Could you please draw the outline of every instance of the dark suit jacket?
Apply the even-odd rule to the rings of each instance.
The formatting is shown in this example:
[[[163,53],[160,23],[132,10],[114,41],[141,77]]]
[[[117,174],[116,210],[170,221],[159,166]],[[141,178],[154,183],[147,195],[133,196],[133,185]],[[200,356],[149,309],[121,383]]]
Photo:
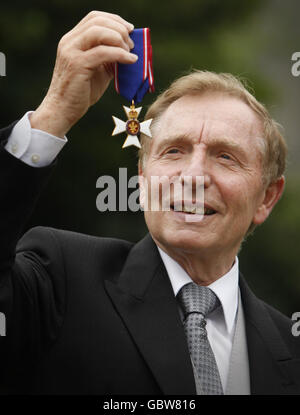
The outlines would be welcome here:
[[[171,285],[158,251],[150,235],[135,245],[121,240],[88,236],[65,231],[39,227],[32,229],[18,242],[24,223],[32,210],[39,193],[53,167],[38,169],[27,166],[0,148],[0,192],[1,196],[0,213],[0,311],[7,315],[7,337],[0,337],[0,383],[7,393],[84,394],[195,394],[194,377],[184,333]],[[254,296],[241,275],[240,286],[245,316],[251,380],[251,393],[256,394],[300,394],[300,339],[292,336],[290,320]],[[0,139],[3,145],[12,127],[0,132]]]

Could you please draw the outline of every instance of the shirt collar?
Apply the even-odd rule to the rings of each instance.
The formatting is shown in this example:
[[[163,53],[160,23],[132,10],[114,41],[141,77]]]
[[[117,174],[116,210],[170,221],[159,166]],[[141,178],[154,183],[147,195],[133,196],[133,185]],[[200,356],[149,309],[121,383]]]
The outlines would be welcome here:
[[[239,266],[238,258],[236,257],[233,266],[228,272],[208,286],[218,297],[222,306],[227,332],[231,333],[234,325],[238,303],[238,288]],[[158,247],[159,252],[168,274],[175,296],[176,297],[181,288],[188,283],[192,282],[191,278],[181,266],[172,258],[161,249]]]

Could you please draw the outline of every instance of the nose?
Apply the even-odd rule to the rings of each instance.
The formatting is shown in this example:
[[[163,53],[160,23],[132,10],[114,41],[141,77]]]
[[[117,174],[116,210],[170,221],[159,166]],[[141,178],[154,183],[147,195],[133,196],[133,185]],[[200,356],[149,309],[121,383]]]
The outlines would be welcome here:
[[[181,175],[181,179],[187,181],[192,184],[193,188],[200,182],[204,184],[204,188],[208,188],[211,183],[211,176],[209,171],[209,167],[207,157],[205,152],[205,148],[199,148],[191,154],[191,158],[187,159],[185,166],[182,168]],[[188,179],[184,179],[185,176]]]

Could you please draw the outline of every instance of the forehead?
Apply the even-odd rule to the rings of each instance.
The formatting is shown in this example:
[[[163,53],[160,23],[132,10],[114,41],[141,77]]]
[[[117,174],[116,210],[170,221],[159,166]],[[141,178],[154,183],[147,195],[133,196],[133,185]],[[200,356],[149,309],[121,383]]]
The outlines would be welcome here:
[[[172,103],[162,115],[158,123],[158,127],[155,136],[158,141],[170,135],[189,135],[196,140],[202,137],[220,135],[246,141],[253,138],[256,135],[262,136],[261,122],[259,121],[258,117],[248,105],[238,98],[221,93],[215,92],[201,95],[190,95],[184,96]]]

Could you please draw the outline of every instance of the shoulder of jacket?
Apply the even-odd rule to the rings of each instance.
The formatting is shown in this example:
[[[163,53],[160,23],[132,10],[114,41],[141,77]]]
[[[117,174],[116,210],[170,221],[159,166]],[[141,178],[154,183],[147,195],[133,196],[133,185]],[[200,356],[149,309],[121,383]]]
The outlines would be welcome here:
[[[116,238],[104,237],[93,235],[86,234],[69,230],[53,228],[53,227],[40,226],[36,226],[28,230],[21,239],[25,238],[36,239],[36,238],[41,239],[47,238],[49,240],[50,235],[60,243],[74,243],[79,242],[85,243],[89,242],[102,245],[113,246],[117,247],[117,246],[129,249],[131,249],[134,243],[126,240]]]

